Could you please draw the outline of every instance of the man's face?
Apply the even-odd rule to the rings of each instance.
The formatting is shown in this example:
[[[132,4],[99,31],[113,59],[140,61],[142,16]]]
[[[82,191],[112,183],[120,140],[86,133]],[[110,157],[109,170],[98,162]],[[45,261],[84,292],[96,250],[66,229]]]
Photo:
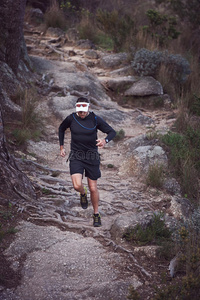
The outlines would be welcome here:
[[[79,117],[83,119],[88,115],[89,109],[89,103],[83,102],[78,102],[80,103],[76,103],[76,111]]]
[[[83,119],[88,115],[88,112],[79,111],[78,113],[77,111],[78,116]]]

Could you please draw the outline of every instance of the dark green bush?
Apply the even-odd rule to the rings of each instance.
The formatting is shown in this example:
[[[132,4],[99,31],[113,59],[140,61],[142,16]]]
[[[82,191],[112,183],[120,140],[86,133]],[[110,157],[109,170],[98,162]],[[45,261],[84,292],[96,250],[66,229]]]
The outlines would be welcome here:
[[[199,195],[199,184],[198,180],[200,172],[200,163],[199,159],[200,155],[200,130],[197,128],[196,130],[189,126],[184,130],[184,133],[178,133],[170,132],[160,138],[163,143],[168,146],[170,165],[175,174],[179,179],[182,189],[183,193],[188,195],[189,198],[194,199],[196,203],[198,203]]]
[[[151,9],[146,12],[150,25],[145,27],[147,28],[146,29],[147,33],[151,35],[153,39],[157,42],[158,41],[159,46],[163,46],[167,44],[169,40],[173,39],[177,39],[180,34],[176,29],[177,22],[175,17],[166,15],[159,12],[153,9]]]
[[[180,55],[168,54],[167,50],[163,52],[161,51],[151,51],[147,49],[143,48],[139,50],[135,53],[134,60],[133,59],[132,64],[133,68],[138,75],[141,76],[156,76],[158,70],[161,63],[168,66],[169,72],[169,76],[173,77],[176,83],[177,82],[181,83],[186,81],[187,77],[190,73],[190,66],[187,60]]]
[[[138,224],[133,228],[128,228],[124,234],[123,236],[125,239],[133,244],[143,245],[150,244],[159,244],[164,240],[169,239],[171,236],[171,231],[166,227],[165,222],[162,218],[163,214],[154,214],[152,220],[146,225],[142,225]]]

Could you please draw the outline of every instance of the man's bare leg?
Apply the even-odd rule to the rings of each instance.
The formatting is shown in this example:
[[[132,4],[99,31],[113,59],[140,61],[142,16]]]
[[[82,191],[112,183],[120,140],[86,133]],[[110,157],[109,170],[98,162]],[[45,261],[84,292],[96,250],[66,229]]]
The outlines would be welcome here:
[[[90,196],[94,211],[94,214],[97,214],[98,213],[99,197],[99,193],[97,187],[97,180],[92,180],[89,178],[87,178],[88,182],[88,184],[90,192]]]
[[[81,193],[82,195],[85,194],[84,185],[83,187],[82,178],[82,174],[78,173],[71,175],[72,182],[75,190]]]

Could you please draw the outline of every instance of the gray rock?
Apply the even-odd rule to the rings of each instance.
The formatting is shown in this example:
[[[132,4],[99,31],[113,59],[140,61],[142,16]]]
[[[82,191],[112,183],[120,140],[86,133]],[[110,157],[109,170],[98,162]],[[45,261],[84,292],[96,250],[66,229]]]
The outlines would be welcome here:
[[[100,62],[101,67],[105,68],[114,68],[119,66],[127,62],[128,58],[128,54],[126,53],[119,53],[115,54],[107,55],[101,57]]]
[[[168,192],[173,195],[177,195],[181,193],[181,189],[179,184],[175,178],[169,178],[165,180],[163,184],[163,186],[166,190]]]
[[[31,8],[29,11],[30,17],[31,15],[31,20],[34,21],[39,22],[37,21],[42,22],[44,21],[44,15],[42,11],[38,8]]]
[[[140,146],[144,146],[147,145],[148,141],[149,142],[146,138],[146,135],[141,135],[139,136],[138,136],[131,138],[124,142],[124,145],[127,145],[129,149],[131,152],[136,149],[136,148]]]
[[[191,202],[190,200],[186,198],[182,198],[178,196],[173,196],[171,200],[171,203],[170,210],[174,217],[178,219],[183,218],[181,217],[188,219],[190,216],[192,212],[192,207]]]
[[[94,50],[90,49],[92,50],[89,50],[85,51],[85,57],[87,58],[94,59],[98,59],[99,57],[98,53]]]
[[[125,93],[125,96],[143,96],[158,95],[162,95],[163,93],[163,89],[160,83],[152,77],[148,76],[150,77],[144,77],[140,78],[137,82],[133,83],[132,87],[128,89]]]
[[[102,109],[97,112],[95,112],[107,122],[110,123],[110,122],[114,124],[118,124],[127,118],[127,117],[126,113],[123,112],[119,110],[115,109],[106,109],[100,108]]]
[[[140,115],[136,118],[136,120],[137,122],[143,125],[145,124],[148,125],[152,125],[150,124],[154,123],[153,119],[149,117],[142,114]]]
[[[87,237],[68,231],[62,231],[55,227],[51,226],[38,226],[24,221],[19,227],[20,231],[24,234],[17,233],[14,241],[6,251],[5,255],[13,262],[24,255],[25,259],[22,271],[23,277],[20,284],[14,291],[8,289],[3,292],[3,299],[10,299],[14,300],[23,299],[61,299],[65,300],[72,299],[89,299],[87,300],[109,299],[124,300],[128,292],[128,288],[131,283],[131,278],[126,278],[120,279],[121,267],[123,263],[123,255],[108,251],[97,241],[91,237]],[[134,282],[135,288],[141,284],[135,275]]]
[[[110,72],[110,76],[114,77],[119,76],[129,76],[130,74],[130,77],[133,73],[133,69],[132,66],[127,66],[123,67],[119,69],[114,70]]]
[[[166,154],[162,147],[158,146],[140,146],[133,151],[133,153],[138,162],[140,169],[141,172],[146,173],[148,170],[150,165],[156,164],[161,165],[162,165],[165,167],[167,167],[168,163],[167,155]]]
[[[96,49],[95,45],[89,40],[87,39],[85,40],[79,40],[76,42],[76,46],[79,48],[84,49]]]
[[[127,228],[128,229],[130,227],[134,227],[138,224],[146,224],[151,220],[153,212],[143,212],[145,211],[140,212],[136,211],[131,211],[133,212],[124,213],[117,217],[113,224],[110,233],[111,231],[112,238],[117,239],[115,240],[121,239]]]
[[[137,81],[136,77],[132,76],[123,76],[125,77],[112,78],[108,78],[102,79],[102,83],[109,89],[113,91],[120,92],[118,91],[122,91],[126,89],[127,89],[128,86],[133,85],[131,84]]]
[[[62,29],[58,28],[49,27],[46,32],[46,36],[57,37],[64,37],[65,35],[65,33]]]

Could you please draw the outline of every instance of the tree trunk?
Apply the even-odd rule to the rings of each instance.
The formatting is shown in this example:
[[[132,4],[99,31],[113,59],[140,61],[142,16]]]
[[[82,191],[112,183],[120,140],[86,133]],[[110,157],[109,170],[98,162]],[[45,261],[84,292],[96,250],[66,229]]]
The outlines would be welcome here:
[[[6,146],[4,131],[3,120],[1,111],[0,107],[0,204],[8,201],[15,202],[19,201],[21,193],[26,194],[29,198],[36,199],[35,193],[31,183],[27,176],[21,171],[18,168],[13,157],[8,153]],[[0,90],[0,92],[0,98],[2,95]]]
[[[18,67],[21,57],[21,46],[23,43],[23,24],[26,0],[0,0],[0,24],[1,28],[0,33],[0,203],[7,202],[7,201],[16,202],[21,199],[21,195],[25,194],[32,199],[36,199],[36,196],[30,180],[23,172],[19,170],[13,157],[8,153],[5,140],[3,118],[8,119],[11,111],[13,113],[12,118],[15,119],[18,112],[19,115],[19,109],[12,102],[9,97],[12,93],[16,92],[18,85],[20,84],[16,77],[18,71]]]
[[[23,25],[25,9],[26,4],[26,0],[1,0],[0,7],[0,21],[1,29],[0,38],[1,42],[0,49],[1,54],[0,55],[0,60],[6,62],[11,69],[12,69],[15,74],[17,74],[18,66],[20,58],[20,47],[23,36]]]

